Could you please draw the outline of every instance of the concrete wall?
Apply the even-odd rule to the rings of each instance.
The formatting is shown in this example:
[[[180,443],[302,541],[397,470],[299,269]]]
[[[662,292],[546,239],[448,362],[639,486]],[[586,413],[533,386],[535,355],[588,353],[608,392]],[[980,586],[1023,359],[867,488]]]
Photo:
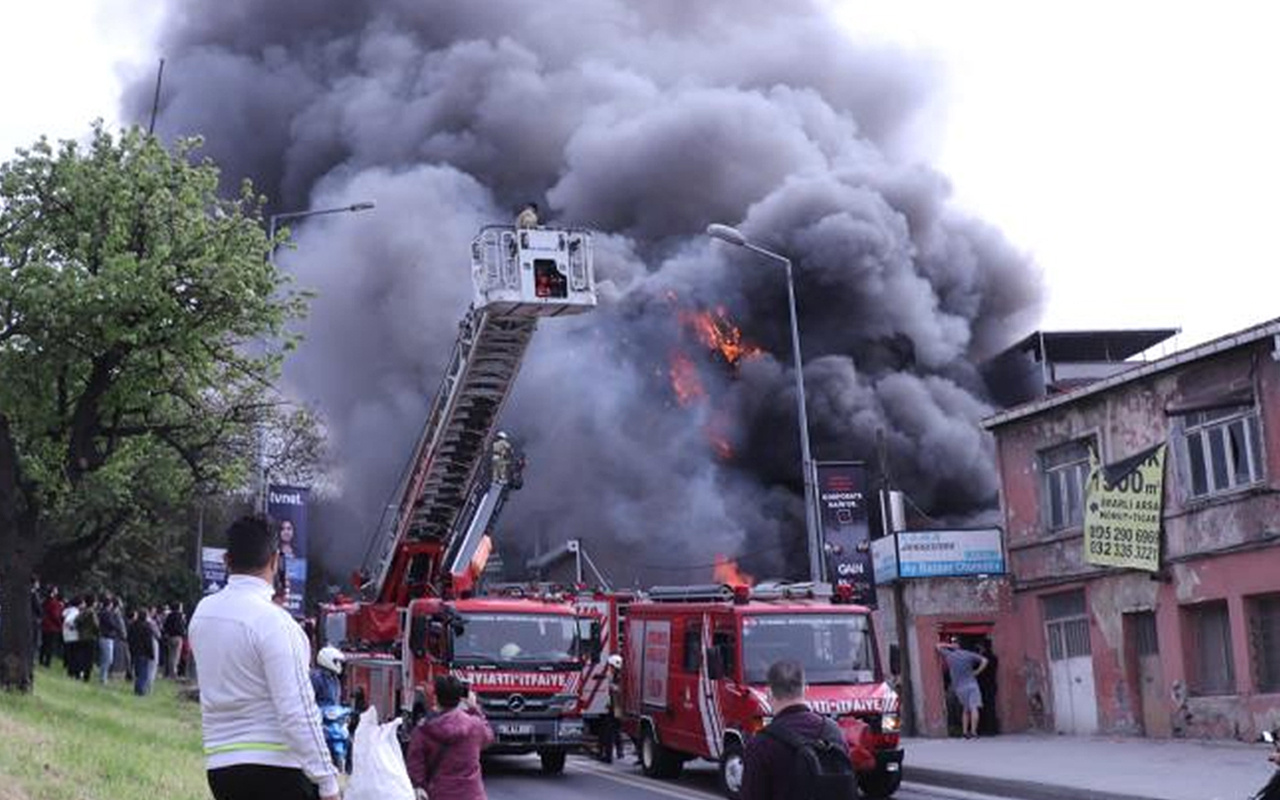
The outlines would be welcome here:
[[[1125,613],[1150,610],[1156,613],[1168,733],[1180,737],[1247,738],[1280,720],[1280,695],[1257,692],[1252,668],[1247,597],[1280,590],[1280,392],[1280,367],[1271,356],[1272,342],[1267,340],[1169,370],[1002,426],[995,431],[1001,480],[1001,499],[1012,584],[1009,630],[1017,641],[1001,653],[1003,671],[1017,663],[1024,695],[1010,700],[1009,717],[1031,727],[1052,729],[1053,715],[1042,601],[1043,595],[1075,588],[1085,589],[1100,732],[1130,734],[1143,732],[1143,720],[1131,638],[1124,625]],[[1158,443],[1169,442],[1164,491],[1162,572],[1158,575],[1085,564],[1081,528],[1049,533],[1042,522],[1040,451],[1087,436],[1094,436],[1104,462],[1112,463]],[[1262,484],[1212,499],[1189,499],[1185,457],[1180,446],[1180,418],[1166,411],[1204,394],[1205,388],[1242,382],[1251,381],[1259,403],[1266,469]],[[1192,697],[1187,690],[1190,640],[1185,622],[1185,605],[1225,598],[1229,611],[1237,692],[1225,697]]]

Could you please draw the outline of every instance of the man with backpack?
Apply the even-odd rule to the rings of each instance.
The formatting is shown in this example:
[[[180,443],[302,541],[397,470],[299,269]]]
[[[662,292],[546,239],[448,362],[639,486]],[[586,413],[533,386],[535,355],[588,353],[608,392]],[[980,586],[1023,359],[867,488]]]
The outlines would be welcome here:
[[[843,733],[835,721],[812,711],[804,701],[805,683],[803,667],[799,662],[783,660],[771,665],[767,674],[774,720],[748,742],[745,753],[740,800],[845,800],[858,797],[856,777]]]

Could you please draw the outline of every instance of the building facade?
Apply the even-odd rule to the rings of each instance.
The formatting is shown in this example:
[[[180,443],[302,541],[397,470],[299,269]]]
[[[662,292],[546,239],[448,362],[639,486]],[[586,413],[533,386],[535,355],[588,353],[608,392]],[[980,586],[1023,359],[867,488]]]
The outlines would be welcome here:
[[[984,602],[996,639],[1004,696],[999,707],[1005,729],[1041,729],[1066,733],[1250,739],[1280,723],[1280,323],[1279,319],[999,413],[984,422],[996,442],[1007,566],[1007,596]],[[1113,465],[1164,444],[1163,482],[1159,489],[1159,559],[1155,570],[1092,564],[1085,552],[1086,491],[1093,457],[1102,465]],[[923,733],[937,733],[926,718]]]

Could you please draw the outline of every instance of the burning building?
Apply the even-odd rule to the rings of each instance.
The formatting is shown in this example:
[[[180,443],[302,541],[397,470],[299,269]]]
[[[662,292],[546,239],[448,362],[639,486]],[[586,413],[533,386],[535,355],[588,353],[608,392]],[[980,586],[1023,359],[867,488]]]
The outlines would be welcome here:
[[[582,539],[622,579],[680,581],[682,566],[731,552],[757,575],[799,575],[805,564],[800,471],[783,279],[769,267],[711,246],[701,234],[709,222],[727,222],[794,259],[815,457],[868,459],[882,430],[894,479],[935,516],[963,516],[993,505],[997,486],[992,444],[977,422],[991,411],[976,364],[1033,327],[1040,299],[1039,276],[996,230],[951,206],[946,179],[912,157],[911,126],[931,96],[929,69],[905,54],[855,41],[814,2],[574,0],[562,3],[330,0],[245,0],[231,5],[172,4],[159,41],[167,60],[156,129],[165,136],[201,133],[229,188],[249,176],[281,212],[377,200],[375,214],[310,219],[278,262],[318,296],[302,332],[307,340],[285,370],[290,391],[321,409],[332,434],[337,492],[313,539],[315,553],[344,575],[360,554],[411,447],[466,303],[465,253],[473,231],[535,199],[551,220],[593,228],[604,306],[592,316],[547,327],[533,345],[504,424],[526,442],[527,487],[510,503],[500,541]],[[152,80],[141,75],[124,102],[137,119],[151,110]],[[646,550],[643,571],[631,554]]]

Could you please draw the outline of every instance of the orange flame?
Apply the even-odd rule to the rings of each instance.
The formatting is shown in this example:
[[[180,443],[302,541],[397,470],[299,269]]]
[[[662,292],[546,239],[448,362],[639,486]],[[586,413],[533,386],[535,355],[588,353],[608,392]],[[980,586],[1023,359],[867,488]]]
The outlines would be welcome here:
[[[743,360],[764,352],[761,348],[744,340],[741,329],[733,323],[723,305],[711,311],[676,310],[677,318],[682,328],[689,332],[702,344],[732,367],[737,368]],[[678,348],[671,353],[668,374],[676,399],[680,406],[685,407],[707,399],[708,395],[700,375],[698,364],[691,356]],[[728,430],[732,427],[722,412],[714,412],[704,429],[708,443],[720,461],[731,461],[735,455]],[[674,306],[679,300],[678,294],[668,289],[664,294],[666,300]]]
[[[680,311],[679,316],[681,323],[694,333],[701,343],[710,349],[717,352],[731,365],[737,366],[741,360],[760,354],[761,348],[743,340],[742,330],[733,323],[724,307],[720,306],[713,311]]]
[[[717,583],[727,584],[731,586],[752,586],[754,582],[754,577],[738,569],[736,560],[732,560],[722,555],[717,555],[714,560],[713,581]]]
[[[687,406],[696,400],[704,398],[706,394],[694,362],[688,355],[677,351],[672,354],[669,369],[670,380],[678,403],[682,406]]]

